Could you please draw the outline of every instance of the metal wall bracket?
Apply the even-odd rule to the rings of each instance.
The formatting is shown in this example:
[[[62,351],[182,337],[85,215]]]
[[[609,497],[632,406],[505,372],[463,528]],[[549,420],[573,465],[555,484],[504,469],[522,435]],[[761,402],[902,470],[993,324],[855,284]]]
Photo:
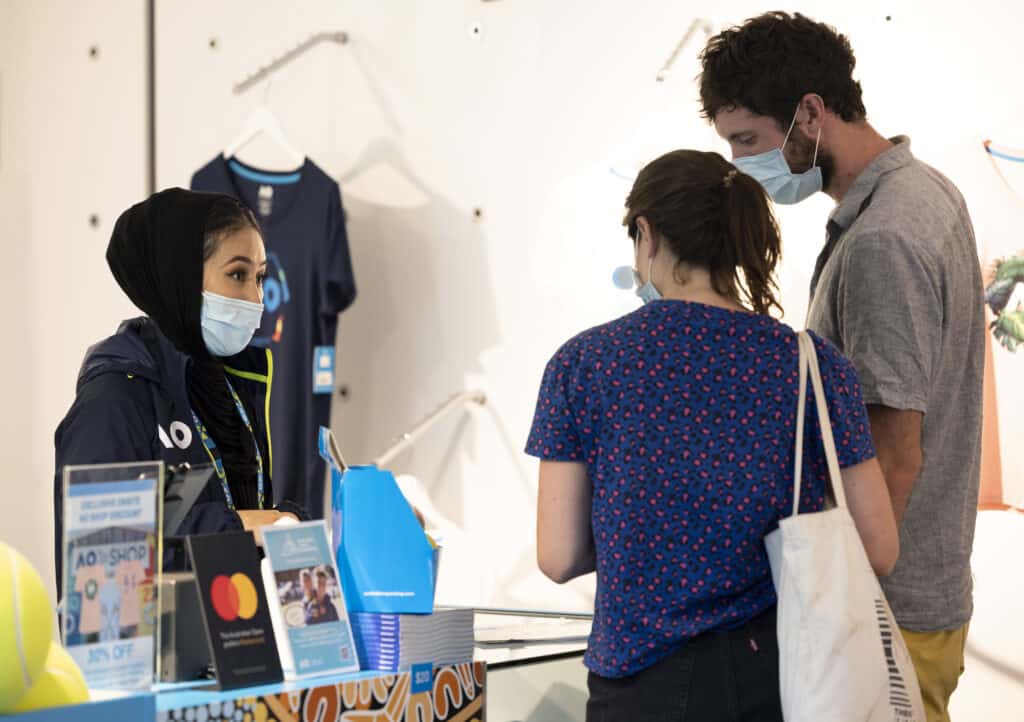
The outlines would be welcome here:
[[[323,32],[314,34],[289,51],[274,59],[267,66],[262,66],[255,72],[251,74],[234,86],[234,94],[240,94],[251,88],[262,80],[303,54],[313,47],[324,42],[331,42],[343,45],[349,43],[349,35],[342,30],[337,32]]]
[[[668,76],[673,66],[684,47],[688,44],[694,34],[699,30],[703,32],[706,37],[710,37],[714,29],[710,20],[703,18],[695,18],[682,38],[679,42],[666,62],[658,72],[656,78],[656,82],[663,82]]]
[[[478,405],[484,405],[487,401],[485,392],[478,391],[465,391],[455,395],[416,425],[413,429],[402,435],[389,448],[374,459],[373,463],[379,467],[383,467],[399,454],[411,446],[434,425],[453,411],[471,403]]]

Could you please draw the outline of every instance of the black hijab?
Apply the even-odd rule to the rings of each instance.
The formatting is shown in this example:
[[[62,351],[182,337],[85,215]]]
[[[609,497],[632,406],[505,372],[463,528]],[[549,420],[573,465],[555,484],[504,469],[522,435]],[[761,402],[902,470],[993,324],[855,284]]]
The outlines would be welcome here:
[[[159,192],[126,210],[117,221],[107,251],[107,260],[115,279],[133,303],[149,316],[179,351],[189,357],[186,378],[189,401],[220,451],[236,509],[258,509],[256,446],[252,435],[243,423],[228,388],[222,361],[209,353],[202,336],[201,321],[205,234],[210,211],[218,203],[238,204],[238,200],[226,195],[194,192],[173,188]],[[268,460],[264,452],[267,500],[271,499]],[[251,405],[246,404],[248,414],[252,417]]]
[[[161,331],[181,352],[194,359],[211,359],[203,340],[200,323],[203,285],[203,243],[207,218],[214,203],[228,196],[192,192],[173,187],[160,192],[126,210],[117,221],[105,256],[115,279],[134,304],[155,321]]]

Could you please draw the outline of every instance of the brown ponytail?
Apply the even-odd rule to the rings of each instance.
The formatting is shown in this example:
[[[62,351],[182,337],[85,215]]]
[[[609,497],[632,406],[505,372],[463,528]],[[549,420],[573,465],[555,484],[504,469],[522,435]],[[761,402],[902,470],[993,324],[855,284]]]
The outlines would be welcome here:
[[[781,316],[782,308],[776,297],[777,285],[774,274],[781,252],[780,235],[765,192],[756,180],[738,171],[719,154],[689,150],[676,150],[660,157],[642,169],[626,201],[627,213],[623,222],[632,238],[636,239],[636,219],[643,215],[680,262],[708,270],[714,291],[751,308],[756,313],[770,315],[775,308]]]
[[[737,172],[733,182],[724,191],[725,239],[732,245],[737,264],[743,271],[744,281],[744,299],[756,313],[769,314],[774,307],[781,314],[783,310],[776,297],[777,287],[774,272],[781,255],[781,239],[766,193],[760,183],[748,175]]]

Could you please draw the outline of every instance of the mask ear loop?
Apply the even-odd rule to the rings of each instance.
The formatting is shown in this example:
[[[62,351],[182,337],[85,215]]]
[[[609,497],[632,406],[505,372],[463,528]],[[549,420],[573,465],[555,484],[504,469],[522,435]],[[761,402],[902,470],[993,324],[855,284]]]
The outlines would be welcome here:
[[[634,243],[634,264],[633,269],[637,279],[639,278],[638,271],[639,261],[638,257],[640,238],[641,240],[641,229],[637,224],[636,231],[636,237],[633,241]]]
[[[653,262],[654,258],[652,255],[649,260],[648,275],[648,283],[653,284],[653,278],[652,274],[653,270]],[[637,237],[635,243],[637,253],[638,251],[642,232],[638,225],[637,230]],[[642,285],[640,281],[639,273],[634,269],[636,277],[637,286]]]
[[[654,283],[653,276],[653,269],[654,255],[652,255],[649,260],[648,271],[648,281],[647,283],[657,291],[658,290]]]
[[[780,150],[784,149],[795,125],[796,120],[799,110],[799,102],[795,111],[790,125],[785,136],[784,141]]]
[[[799,110],[799,104],[798,104],[789,128],[787,131],[781,150],[784,150],[790,136],[794,127]],[[816,142],[814,154],[812,162],[812,168],[817,166],[817,157],[819,149],[822,129],[819,127],[816,139]]]
[[[653,266],[654,256],[651,256],[649,260],[648,273],[648,283],[653,284]],[[642,232],[639,226],[637,226],[637,237],[635,242],[636,252],[638,252]],[[635,268],[634,272],[636,279],[636,285],[638,286],[642,285],[639,274]]]

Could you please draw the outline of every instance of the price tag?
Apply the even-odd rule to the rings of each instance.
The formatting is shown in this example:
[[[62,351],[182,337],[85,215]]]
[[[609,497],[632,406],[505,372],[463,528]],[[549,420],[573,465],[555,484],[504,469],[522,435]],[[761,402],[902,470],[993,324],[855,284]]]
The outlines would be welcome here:
[[[335,348],[330,346],[317,346],[314,350],[313,377],[313,394],[333,394],[335,383]]]
[[[433,665],[430,663],[412,665],[410,673],[411,675],[411,694],[417,694],[431,691],[433,687]]]

